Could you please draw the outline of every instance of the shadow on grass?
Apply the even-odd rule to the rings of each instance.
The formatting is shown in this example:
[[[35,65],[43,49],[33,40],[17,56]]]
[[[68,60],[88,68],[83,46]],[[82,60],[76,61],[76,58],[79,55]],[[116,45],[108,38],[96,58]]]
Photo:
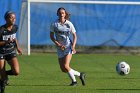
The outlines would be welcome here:
[[[135,90],[136,92],[136,90],[139,91],[140,91],[140,89],[95,89],[98,90],[131,90],[129,91],[133,90],[131,91]]]
[[[134,78],[122,76],[120,77],[105,77],[101,78],[99,77],[94,79],[129,79],[127,80],[131,79],[129,80],[133,79],[131,80],[136,79],[140,79],[140,78]]]
[[[28,85],[24,84],[26,85],[22,84],[24,85],[20,84],[13,84],[9,85],[6,86],[10,86],[38,86],[36,87],[41,86],[70,86],[68,85],[49,85],[45,84],[47,85],[43,84],[42,85],[40,84],[41,85],[37,84],[39,85],[36,84]]]

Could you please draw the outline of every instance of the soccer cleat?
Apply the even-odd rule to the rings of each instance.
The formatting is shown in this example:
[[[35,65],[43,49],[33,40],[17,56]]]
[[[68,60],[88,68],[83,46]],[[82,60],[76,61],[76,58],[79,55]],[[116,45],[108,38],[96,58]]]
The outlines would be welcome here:
[[[72,86],[77,86],[77,82],[73,82],[69,85]]]
[[[85,86],[85,73],[80,73],[80,79],[82,83],[83,86]]]

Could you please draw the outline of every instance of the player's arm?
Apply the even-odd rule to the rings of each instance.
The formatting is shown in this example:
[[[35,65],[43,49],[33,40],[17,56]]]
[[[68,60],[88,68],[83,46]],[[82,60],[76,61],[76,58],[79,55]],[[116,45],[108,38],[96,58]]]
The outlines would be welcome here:
[[[9,43],[14,42],[10,39],[9,39],[5,41],[0,40],[0,46],[3,46]],[[1,34],[0,36],[1,38]]]
[[[18,53],[22,55],[22,50],[19,46],[17,39],[16,38],[14,39]]]
[[[74,32],[73,35],[73,40],[72,49],[74,53],[76,53],[75,46],[76,46],[77,38],[76,32]]]
[[[61,46],[58,41],[57,42],[54,36],[54,26],[53,22],[50,26],[50,31],[51,29],[50,34],[50,38],[55,44],[55,45],[60,47]]]
[[[51,40],[55,43],[55,45],[59,47],[63,50],[65,50],[66,47],[65,46],[60,44],[55,38],[54,36],[54,32],[50,32],[50,36]]]
[[[2,42],[2,37],[1,39],[2,35],[1,26],[0,29],[0,46],[3,46],[7,43],[9,42],[3,41]]]
[[[10,43],[14,41],[13,39],[9,38],[5,40],[3,40],[2,33],[5,29],[5,28],[0,27],[0,46],[3,46]]]
[[[3,41],[0,41],[0,46],[4,46],[7,42]]]
[[[56,46],[61,46],[57,40],[56,42],[56,39],[54,37],[54,32],[50,32],[50,36],[51,40],[55,43]]]
[[[70,22],[71,31],[73,35],[72,50],[74,54],[75,52],[76,54],[76,49],[75,48],[77,40],[77,36],[75,28],[73,24],[71,23]]]

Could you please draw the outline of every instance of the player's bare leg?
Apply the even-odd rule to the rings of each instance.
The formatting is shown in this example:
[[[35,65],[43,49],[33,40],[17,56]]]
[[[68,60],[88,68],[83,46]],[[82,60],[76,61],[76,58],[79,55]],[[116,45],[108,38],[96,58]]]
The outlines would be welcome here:
[[[5,63],[3,59],[1,60],[0,61],[0,77],[1,75],[0,84],[0,93],[4,93],[5,87],[6,74],[5,69]]]

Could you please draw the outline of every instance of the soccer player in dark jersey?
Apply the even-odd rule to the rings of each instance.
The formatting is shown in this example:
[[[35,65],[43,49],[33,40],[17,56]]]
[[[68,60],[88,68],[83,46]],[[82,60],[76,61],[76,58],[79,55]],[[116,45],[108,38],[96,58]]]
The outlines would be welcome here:
[[[4,93],[5,86],[8,78],[8,75],[18,75],[19,73],[19,65],[18,60],[16,56],[17,51],[20,54],[22,54],[22,51],[18,44],[16,37],[16,33],[18,29],[17,25],[15,25],[16,17],[15,13],[11,11],[7,11],[5,14],[4,19],[5,17],[6,24],[2,25],[0,28],[0,77],[1,75],[0,82],[0,93]],[[11,69],[11,70],[6,71],[5,64],[6,66],[6,60],[9,65],[10,65]]]

